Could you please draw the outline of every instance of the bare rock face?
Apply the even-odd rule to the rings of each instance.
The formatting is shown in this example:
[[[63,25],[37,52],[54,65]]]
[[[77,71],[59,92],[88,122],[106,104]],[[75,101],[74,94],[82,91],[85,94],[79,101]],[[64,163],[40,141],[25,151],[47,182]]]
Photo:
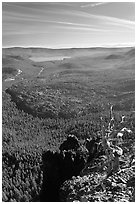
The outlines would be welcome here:
[[[74,201],[84,202],[88,201],[89,202],[135,202],[135,165],[134,152],[131,152],[131,156],[128,151],[124,151],[123,155],[119,155],[119,160],[117,160],[117,154],[114,158],[113,162],[108,161],[107,155],[102,154],[95,157],[87,163],[78,176],[77,176],[65,181],[61,186],[59,194],[60,194],[60,202],[76,202]],[[90,155],[95,147],[93,144],[93,149],[91,147],[90,141],[87,141],[86,146],[89,151],[89,155]],[[124,149],[124,143],[123,146]]]
[[[131,202],[129,201],[135,202],[135,194],[134,190],[135,184],[135,173],[133,167],[134,166],[128,167],[118,172],[113,173],[109,176],[108,176],[106,171],[97,171],[98,168],[93,170],[89,165],[80,175],[64,182],[60,189],[60,201],[63,202],[75,202],[73,201],[85,202]]]

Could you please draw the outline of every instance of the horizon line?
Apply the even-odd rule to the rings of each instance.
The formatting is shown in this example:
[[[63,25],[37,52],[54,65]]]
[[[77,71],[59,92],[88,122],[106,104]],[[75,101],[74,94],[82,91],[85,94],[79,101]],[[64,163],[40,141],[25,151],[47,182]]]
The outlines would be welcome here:
[[[68,46],[64,47],[59,47],[61,48],[57,47],[46,47],[44,46],[45,47],[41,46],[2,46],[2,49],[17,48],[23,48],[25,49],[30,48],[45,49],[82,49],[86,48],[84,49],[95,48],[122,48],[131,47],[135,47],[135,44],[119,44],[115,45],[100,45],[85,47],[87,46],[83,47],[84,46],[80,47],[66,47]]]

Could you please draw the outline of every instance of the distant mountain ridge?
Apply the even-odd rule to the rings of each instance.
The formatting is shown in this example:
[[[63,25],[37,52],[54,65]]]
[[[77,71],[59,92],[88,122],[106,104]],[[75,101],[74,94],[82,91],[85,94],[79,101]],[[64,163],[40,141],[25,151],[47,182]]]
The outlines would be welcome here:
[[[58,49],[42,48],[32,47],[28,48],[20,47],[13,47],[11,48],[2,48],[2,53],[7,55],[12,54],[13,54],[13,56],[17,55],[16,56],[21,54],[22,55],[32,57],[30,56],[36,55],[43,56],[41,55],[52,56],[54,55],[59,56],[63,55],[68,56],[88,56],[92,54],[93,54],[93,52],[101,53],[103,50],[103,52],[105,51],[107,55],[111,55],[111,51],[113,52],[112,54],[115,55],[115,51],[117,52],[118,51],[118,53],[116,53],[118,56],[120,53],[119,52],[123,52],[121,54],[128,53],[126,54],[129,55],[134,55],[135,51],[135,48],[133,47],[126,47],[116,48],[118,47],[112,48],[99,47],[83,48],[74,48]],[[112,56],[112,58],[114,57],[115,59],[115,56]]]

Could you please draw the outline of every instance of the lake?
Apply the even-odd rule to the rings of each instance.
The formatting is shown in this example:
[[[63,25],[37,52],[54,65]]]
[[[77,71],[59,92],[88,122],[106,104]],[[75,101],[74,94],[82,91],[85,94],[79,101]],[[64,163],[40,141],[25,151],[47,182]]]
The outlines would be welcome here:
[[[68,58],[72,58],[69,56],[53,56],[49,57],[30,57],[29,59],[35,62],[39,62],[48,61],[63,60]]]

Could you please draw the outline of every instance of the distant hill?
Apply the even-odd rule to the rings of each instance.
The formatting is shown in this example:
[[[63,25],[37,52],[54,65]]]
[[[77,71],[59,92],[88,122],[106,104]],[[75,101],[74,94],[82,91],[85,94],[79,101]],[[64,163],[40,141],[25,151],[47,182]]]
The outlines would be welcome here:
[[[85,56],[90,55],[94,53],[100,53],[105,52],[111,55],[111,51],[114,55],[114,52],[120,52],[124,53],[129,51],[135,48],[124,47],[126,48],[106,48],[102,47],[84,48],[76,48],[58,49],[40,48],[33,48],[31,47],[27,48],[18,47],[14,47],[10,48],[2,48],[3,54],[12,54],[16,56],[21,54],[22,55],[24,56],[29,55],[36,55],[38,54],[45,55],[45,54],[49,56],[57,55],[58,56],[66,54],[64,55],[68,56],[66,55],[73,56]]]
[[[120,59],[124,56],[112,54],[108,56],[104,59]]]
[[[130,57],[135,57],[135,48],[133,48],[127,52],[126,55]]]

